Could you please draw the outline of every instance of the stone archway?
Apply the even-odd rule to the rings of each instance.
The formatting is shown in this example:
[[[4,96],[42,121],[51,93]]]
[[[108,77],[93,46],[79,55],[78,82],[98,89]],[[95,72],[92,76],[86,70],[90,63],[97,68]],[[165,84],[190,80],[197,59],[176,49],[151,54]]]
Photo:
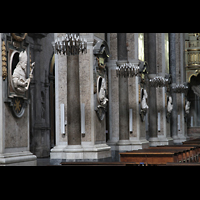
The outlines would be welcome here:
[[[188,101],[190,101],[191,102],[190,107],[190,112],[188,116],[187,124],[188,128],[188,134],[192,140],[193,139],[199,137],[200,137],[200,73],[195,73],[197,74],[192,74],[189,79],[189,90],[187,96]]]

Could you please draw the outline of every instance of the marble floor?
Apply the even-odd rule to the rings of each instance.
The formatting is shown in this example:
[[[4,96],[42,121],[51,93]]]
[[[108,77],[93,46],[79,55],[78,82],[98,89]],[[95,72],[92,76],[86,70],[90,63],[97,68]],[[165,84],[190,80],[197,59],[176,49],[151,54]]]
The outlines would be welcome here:
[[[119,162],[120,160],[119,155],[119,151],[111,151],[111,155],[112,157],[101,159],[97,159],[91,160],[87,159],[81,160],[68,160],[56,159],[51,160],[50,157],[46,158],[37,158],[37,166],[45,166],[60,165],[61,162],[91,162],[89,161],[94,162]]]

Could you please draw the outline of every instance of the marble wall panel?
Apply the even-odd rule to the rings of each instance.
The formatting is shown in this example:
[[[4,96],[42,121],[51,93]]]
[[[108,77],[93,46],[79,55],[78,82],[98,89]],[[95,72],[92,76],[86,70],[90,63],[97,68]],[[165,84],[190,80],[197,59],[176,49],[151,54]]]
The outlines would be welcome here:
[[[157,112],[160,113],[160,131],[158,131],[158,135],[164,135],[164,119],[163,119],[165,116],[163,112],[163,101],[165,97],[163,97],[163,88],[156,88],[157,104]]]
[[[80,86],[80,102],[85,104],[85,133],[86,131],[85,137],[82,137],[81,140],[84,141],[91,141],[91,111],[92,113],[91,106],[91,100],[92,102],[91,95],[91,84],[93,84],[93,79],[92,81],[90,75],[92,68],[92,66],[90,66],[90,53],[92,53],[89,48],[87,51],[87,54],[80,54],[79,57],[79,68]]]
[[[156,36],[156,59],[157,73],[162,73],[162,55],[164,52],[162,50],[162,40],[161,42],[162,37],[162,33],[157,33]]]
[[[137,100],[136,95],[137,97],[136,90],[136,77],[132,77],[134,78],[130,78],[128,79],[129,95],[129,109],[132,109],[133,125],[133,133],[129,135],[131,136],[129,137],[137,137],[137,127],[139,124],[137,122],[137,117],[141,117],[138,114],[138,109],[137,105],[139,102]],[[137,86],[138,88],[138,85]]]
[[[110,33],[110,59],[115,60],[117,60],[117,33]]]
[[[111,101],[112,101],[111,106],[112,113],[111,117],[112,123],[112,137],[117,138],[119,138],[119,82],[117,77],[116,76],[116,72],[115,70],[111,70],[111,91],[110,91],[112,94],[112,99],[108,100]]]
[[[127,45],[128,55],[128,59],[135,59],[135,47],[134,49],[135,44],[135,34],[133,33],[127,33]],[[137,43],[139,41],[137,40],[136,40]]]
[[[56,134],[59,134],[59,141],[62,142],[67,142],[67,126],[65,126],[65,135],[62,135],[61,132],[61,123],[60,125],[61,119],[61,115],[60,104],[64,104],[65,112],[65,119],[67,122],[67,56],[62,54],[58,54],[58,88],[57,88],[59,91],[58,102],[59,116],[55,116],[58,117],[59,117],[59,124],[55,124],[59,126],[59,133]]]
[[[5,148],[11,148],[24,147],[28,147],[28,136],[27,132],[29,131],[29,117],[28,119],[29,106],[27,106],[27,107],[24,114],[21,118],[18,118],[14,117],[10,107],[8,104],[4,104],[5,106]]]

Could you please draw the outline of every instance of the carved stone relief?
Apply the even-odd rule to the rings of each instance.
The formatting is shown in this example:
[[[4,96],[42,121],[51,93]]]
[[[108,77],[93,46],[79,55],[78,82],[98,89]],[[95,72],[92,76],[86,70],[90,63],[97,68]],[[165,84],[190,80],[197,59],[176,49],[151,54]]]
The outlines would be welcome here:
[[[97,42],[96,42],[94,47],[95,63],[93,70],[94,70],[94,92],[95,98],[94,96],[95,106],[96,104],[95,108],[97,115],[100,121],[102,121],[104,118],[107,107],[108,98],[107,81],[107,70],[105,62],[105,60],[108,56],[109,58],[109,52],[107,44],[105,41],[99,41]]]
[[[28,54],[29,47],[25,40],[27,34],[23,34],[22,38],[21,35],[12,33],[11,35],[8,34],[4,37],[5,41],[5,48],[7,49],[8,67],[8,78],[5,85],[6,87],[5,102],[8,102],[15,117],[20,118],[23,116],[26,107],[29,102],[29,95],[27,91],[28,91],[30,83],[33,77],[33,75],[34,63],[30,64],[31,67],[29,71],[29,69]]]

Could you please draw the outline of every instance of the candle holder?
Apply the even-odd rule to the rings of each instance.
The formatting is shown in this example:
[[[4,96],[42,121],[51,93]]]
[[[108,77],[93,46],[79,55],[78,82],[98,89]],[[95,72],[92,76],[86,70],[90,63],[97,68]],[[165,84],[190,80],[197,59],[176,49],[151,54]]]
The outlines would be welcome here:
[[[148,80],[150,86],[153,87],[167,87],[169,85],[170,81],[170,77],[169,75],[165,75],[165,77],[154,74],[149,74],[148,76],[149,80],[149,82]]]
[[[124,77],[131,77],[136,76],[141,73],[143,73],[144,68],[146,68],[146,62],[144,62],[140,61],[138,65],[138,66],[133,65],[135,64],[129,63],[128,61],[126,62],[122,64],[121,65],[118,61],[117,63],[116,72],[116,76],[119,77],[119,76]]]
[[[172,92],[177,93],[185,93],[186,94],[188,90],[188,84],[186,83],[182,83],[184,84],[172,84],[171,87]]]
[[[69,56],[72,55],[77,55],[81,52],[85,54],[87,53],[87,40],[79,37],[80,36],[76,36],[76,34],[66,34],[65,37],[63,35],[61,38],[57,38],[54,43],[53,41],[52,44],[54,49],[54,53],[56,54],[61,53],[59,54],[63,53],[65,56],[65,54]]]

